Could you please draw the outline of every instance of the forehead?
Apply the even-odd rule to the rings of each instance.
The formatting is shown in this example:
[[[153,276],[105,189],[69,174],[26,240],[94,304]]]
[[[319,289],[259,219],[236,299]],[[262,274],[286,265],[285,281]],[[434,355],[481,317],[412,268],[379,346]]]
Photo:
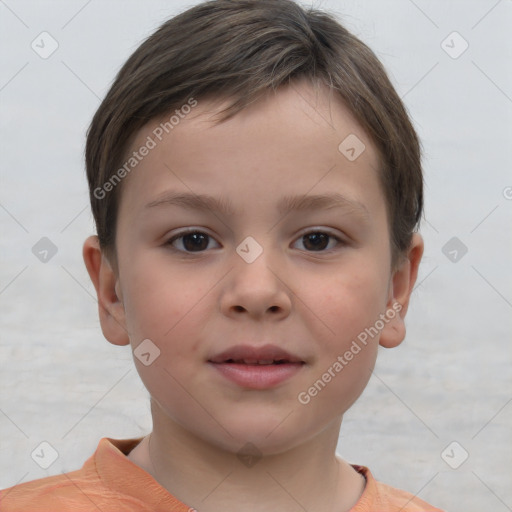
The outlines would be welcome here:
[[[352,114],[337,95],[324,86],[315,87],[305,81],[298,81],[283,87],[248,106],[227,121],[217,124],[215,115],[230,102],[217,98],[197,99],[194,108],[183,108],[148,123],[136,136],[128,155],[138,151],[151,139],[153,146],[124,180],[121,201],[121,210],[129,211],[155,200],[166,189],[230,196],[242,204],[252,197],[258,196],[261,204],[271,203],[280,190],[284,195],[303,194],[313,191],[336,189],[341,180],[357,196],[364,189],[377,189],[379,160],[376,149]]]

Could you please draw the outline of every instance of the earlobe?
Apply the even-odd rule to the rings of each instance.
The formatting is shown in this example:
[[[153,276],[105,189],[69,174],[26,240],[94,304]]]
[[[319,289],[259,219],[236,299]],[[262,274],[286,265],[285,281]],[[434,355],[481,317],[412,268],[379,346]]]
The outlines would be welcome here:
[[[103,334],[108,341],[116,345],[126,345],[130,342],[126,327],[124,307],[121,298],[120,287],[119,280],[107,258],[102,252],[100,248],[99,241],[97,236],[91,236],[84,241],[83,252],[83,259],[88,272],[97,294],[99,318]]]
[[[405,322],[405,318],[408,308],[411,294],[417,279],[419,265],[423,254],[424,246],[423,239],[418,233],[414,233],[411,242],[408,252],[398,268],[394,271],[391,282],[387,306],[387,313],[386,317],[390,319],[382,331],[379,342],[382,347],[391,348],[398,346],[404,340],[406,332]]]

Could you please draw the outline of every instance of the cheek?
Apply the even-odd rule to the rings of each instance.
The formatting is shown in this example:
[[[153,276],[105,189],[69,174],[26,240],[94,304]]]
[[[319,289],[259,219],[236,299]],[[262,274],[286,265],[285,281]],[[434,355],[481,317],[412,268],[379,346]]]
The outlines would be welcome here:
[[[363,392],[371,376],[377,356],[377,346],[373,344],[365,347],[349,361],[345,360],[343,364],[337,361],[340,366],[336,367],[334,358],[323,369],[323,373],[320,373],[298,397],[299,401],[306,410],[302,411],[308,416],[312,422],[318,422],[321,417],[326,421],[343,414],[353,405]]]
[[[321,287],[310,287],[309,296],[309,302],[314,305],[315,311],[330,329],[324,329],[329,335],[323,336],[333,348],[342,349],[360,334],[364,329],[373,325],[385,308],[387,295],[387,282],[385,274],[377,265],[363,265],[362,270],[359,266],[348,271],[342,271],[330,277],[328,281]],[[312,293],[313,288],[318,291]]]
[[[318,293],[311,299],[323,322],[318,322],[317,332],[318,356],[313,374],[302,389],[302,404],[310,410],[303,411],[313,421],[318,421],[319,416],[327,420],[335,415],[342,414],[352,406],[364,390],[371,376],[377,357],[379,336],[372,336],[368,334],[370,327],[374,325],[385,306],[383,287],[379,285],[379,279],[372,275],[365,274],[364,279],[343,276],[335,279],[325,288],[326,292],[322,294]],[[320,325],[326,324],[329,329]]]
[[[123,289],[126,293],[125,310],[127,324],[132,346],[136,347],[143,339],[149,339],[160,349],[159,364],[168,368],[178,368],[189,365],[197,357],[198,345],[201,335],[201,328],[212,311],[206,311],[209,302],[205,299],[214,284],[214,276],[209,279],[195,279],[187,273],[174,271],[158,258],[138,264],[134,258],[130,273],[126,275]]]
[[[186,313],[192,307],[195,297],[193,284],[187,287],[180,279],[180,275],[175,272],[159,258],[149,258],[135,251],[125,267],[126,271],[123,276],[123,292],[126,297],[124,302],[127,322],[133,335],[149,337],[150,334],[159,338],[165,335]]]
[[[129,329],[132,348],[135,352],[137,347],[142,340],[149,339],[159,352],[153,362],[146,366],[134,355],[134,361],[140,377],[150,395],[159,400],[170,415],[175,411],[188,411],[192,415],[202,413],[195,410],[196,405],[187,389],[196,389],[198,359],[202,357],[199,344],[201,337],[201,326],[198,322],[198,318],[206,318],[205,304],[199,300],[205,295],[208,288],[204,285],[192,291],[184,290],[180,282],[171,276],[163,279],[157,269],[144,273],[144,278],[133,278],[128,287],[130,298],[126,308],[127,322]]]

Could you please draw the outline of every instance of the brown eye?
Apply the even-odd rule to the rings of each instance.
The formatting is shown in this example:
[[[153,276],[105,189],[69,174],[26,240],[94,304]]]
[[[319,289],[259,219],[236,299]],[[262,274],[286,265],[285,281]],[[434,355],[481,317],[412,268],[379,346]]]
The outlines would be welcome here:
[[[338,245],[343,244],[341,239],[329,233],[321,231],[314,231],[305,234],[301,237],[301,241],[305,250],[309,252],[327,252],[326,249],[329,250]],[[329,241],[331,240],[335,241],[334,245]]]
[[[184,252],[201,252],[208,249],[209,241],[213,240],[212,236],[200,231],[191,231],[179,234],[171,238],[167,243],[167,244],[172,246],[176,250]],[[183,248],[176,247],[175,242],[177,242]]]

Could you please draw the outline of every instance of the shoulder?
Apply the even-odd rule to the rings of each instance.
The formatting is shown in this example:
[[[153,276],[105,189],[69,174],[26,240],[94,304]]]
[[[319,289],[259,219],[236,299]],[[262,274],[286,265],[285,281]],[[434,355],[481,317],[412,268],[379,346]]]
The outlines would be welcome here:
[[[0,512],[70,512],[87,512],[91,511],[114,512],[149,512],[151,508],[130,491],[140,475],[135,466],[130,463],[122,450],[128,452],[140,439],[116,440],[102,437],[95,452],[86,460],[81,469],[18,484],[0,491]]]
[[[121,495],[105,487],[101,482],[88,472],[82,469],[76,471],[25,482],[0,491],[0,508],[2,512],[67,512],[71,510],[75,512],[89,512],[93,510],[102,510],[102,512],[119,512],[119,506],[123,504],[123,511],[129,512],[133,511],[141,512],[147,510],[142,503],[129,497]],[[111,507],[115,502],[115,509]]]
[[[379,499],[387,506],[386,511],[401,512],[443,512],[442,510],[433,506],[409,492],[395,488],[381,482],[376,483],[379,495]]]
[[[443,512],[442,510],[431,505],[409,492],[392,487],[384,483],[376,481],[368,468],[363,466],[353,465],[354,469],[365,476],[367,482],[365,489],[359,501],[356,505],[350,512],[431,512]]]

